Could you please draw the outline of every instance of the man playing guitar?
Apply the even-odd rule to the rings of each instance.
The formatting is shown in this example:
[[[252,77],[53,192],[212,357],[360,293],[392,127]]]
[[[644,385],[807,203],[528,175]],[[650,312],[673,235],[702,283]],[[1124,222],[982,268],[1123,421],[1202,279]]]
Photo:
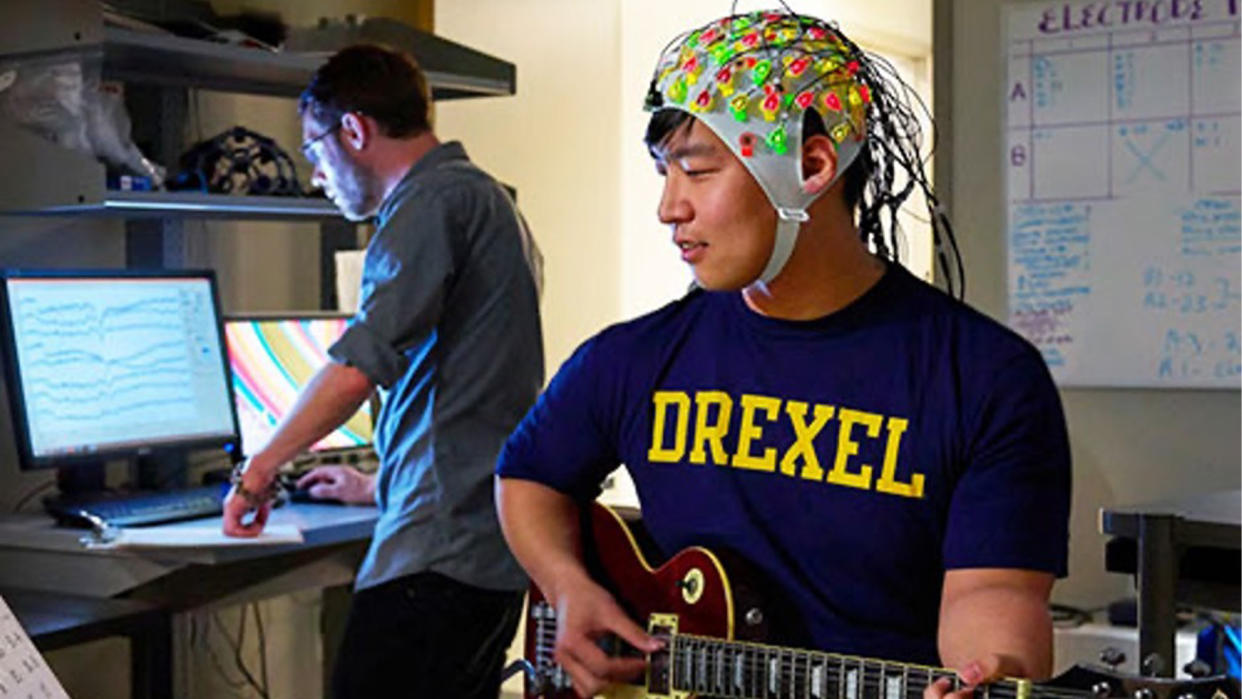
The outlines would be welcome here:
[[[497,498],[506,540],[557,613],[556,658],[584,697],[643,673],[644,660],[606,655],[595,641],[610,633],[648,654],[660,647],[589,574],[583,563],[578,513],[610,470],[624,463],[635,481],[646,528],[666,555],[692,545],[732,551],[755,566],[795,611],[809,648],[955,668],[966,688],[1000,676],[1043,678],[1051,672],[1051,626],[1046,604],[1055,577],[1066,574],[1070,468],[1066,427],[1057,393],[1038,351],[1001,325],[912,276],[897,263],[896,210],[915,186],[926,196],[947,286],[961,293],[961,269],[951,232],[923,173],[918,126],[904,87],[882,60],[863,53],[832,24],[782,11],[734,15],[685,33],[660,58],[649,90],[647,144],[665,183],[659,210],[699,287],[655,313],[609,328],[579,347],[507,443],[498,465]],[[953,688],[943,679],[925,690],[927,699],[940,699]]]

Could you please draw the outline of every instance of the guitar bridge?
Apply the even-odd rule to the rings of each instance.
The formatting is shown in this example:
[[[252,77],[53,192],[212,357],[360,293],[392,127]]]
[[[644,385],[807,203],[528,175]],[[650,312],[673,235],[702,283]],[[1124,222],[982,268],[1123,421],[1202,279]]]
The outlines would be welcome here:
[[[534,623],[535,638],[532,667],[525,673],[530,696],[542,696],[551,692],[572,690],[571,678],[554,659],[554,647],[557,629],[555,609],[546,601],[542,600],[533,604],[528,616]]]

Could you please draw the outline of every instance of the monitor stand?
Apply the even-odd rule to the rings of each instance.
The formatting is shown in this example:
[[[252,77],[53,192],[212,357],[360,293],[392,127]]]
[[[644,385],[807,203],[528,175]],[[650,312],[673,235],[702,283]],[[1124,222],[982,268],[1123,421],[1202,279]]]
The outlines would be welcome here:
[[[131,481],[137,490],[166,490],[186,487],[188,483],[188,453],[179,450],[171,453],[152,454],[141,456],[132,462],[131,471]]]
[[[130,461],[130,488],[137,490],[163,490],[186,487],[187,481],[187,459],[185,453],[174,453],[142,456]],[[99,460],[61,467],[56,469],[56,484],[61,496],[82,497],[98,495],[107,491],[106,478],[106,461]]]
[[[61,467],[56,469],[56,480],[57,488],[62,496],[79,496],[101,492],[106,489],[105,472],[105,463],[101,461],[76,464],[72,466]]]

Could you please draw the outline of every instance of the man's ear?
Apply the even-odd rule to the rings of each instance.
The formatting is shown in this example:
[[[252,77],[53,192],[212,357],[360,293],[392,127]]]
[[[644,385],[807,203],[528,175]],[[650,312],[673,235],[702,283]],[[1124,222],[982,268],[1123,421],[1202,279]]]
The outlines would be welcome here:
[[[361,151],[372,142],[376,134],[376,123],[356,112],[346,112],[341,118],[341,139],[352,151]]]
[[[837,173],[837,151],[835,146],[827,136],[822,134],[817,134],[804,140],[802,151],[802,159],[803,191],[812,194],[819,194],[826,190],[833,182]]]

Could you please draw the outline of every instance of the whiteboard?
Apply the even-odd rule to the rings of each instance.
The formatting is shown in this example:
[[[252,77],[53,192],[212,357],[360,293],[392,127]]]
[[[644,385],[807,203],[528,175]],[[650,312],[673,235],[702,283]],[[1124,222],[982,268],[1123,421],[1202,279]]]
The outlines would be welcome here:
[[[1015,3],[1004,7],[1006,153],[1008,324],[1038,347],[1060,386],[1239,388],[1242,381],[1240,282],[1242,156],[1238,0],[1096,0],[1073,2]]]

